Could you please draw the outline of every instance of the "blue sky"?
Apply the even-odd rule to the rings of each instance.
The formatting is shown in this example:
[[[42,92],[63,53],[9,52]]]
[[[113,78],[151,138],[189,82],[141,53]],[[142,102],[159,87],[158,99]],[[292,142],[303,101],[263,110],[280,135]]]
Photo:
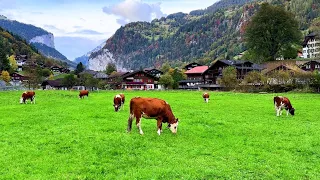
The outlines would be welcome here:
[[[203,9],[217,2],[219,0],[0,0],[0,14],[6,16],[10,19],[16,20],[25,23],[35,25],[53,33],[55,37],[55,47],[70,60],[85,54],[112,36],[120,26],[133,21],[150,21],[155,18],[159,18],[172,13],[181,12],[187,13],[193,10],[199,9]]]

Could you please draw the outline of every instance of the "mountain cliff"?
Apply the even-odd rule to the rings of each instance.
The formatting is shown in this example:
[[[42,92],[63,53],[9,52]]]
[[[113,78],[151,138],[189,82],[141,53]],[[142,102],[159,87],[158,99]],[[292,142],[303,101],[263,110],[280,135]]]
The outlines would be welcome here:
[[[69,65],[74,66],[74,63],[70,61],[63,55],[55,49],[54,42],[54,37],[52,33],[48,32],[43,29],[29,24],[25,24],[17,21],[8,19],[4,16],[1,16],[0,21],[0,27],[12,33],[21,37],[27,41],[28,43],[33,45],[38,49],[40,53],[50,58],[53,58],[58,60],[62,60],[63,62],[67,62]]]
[[[98,61],[100,65],[104,65],[108,62],[114,62],[120,66],[120,68],[135,69],[152,66],[159,67],[163,62],[168,61],[173,65],[179,65],[186,62],[197,61],[203,64],[208,64],[215,59],[226,58],[231,58],[246,50],[243,40],[243,34],[246,26],[251,17],[259,8],[262,0],[222,0],[203,10],[196,10],[188,14],[182,13],[176,13],[160,19],[156,19],[151,22],[136,22],[130,23],[118,29],[112,37],[107,40],[106,44],[101,50],[91,54],[89,60],[89,64],[93,64]],[[313,18],[320,16],[319,8],[320,2],[309,0],[304,1],[296,0],[285,1],[281,0],[266,0],[267,2],[283,6],[288,10],[294,13],[300,24],[302,30],[307,30]]]
[[[77,64],[81,62],[82,62],[82,63],[86,68],[91,69],[96,69],[93,67],[88,67],[88,60],[91,54],[100,50],[105,46],[106,42],[104,42],[98,46],[94,49],[90,51],[84,55],[80,57],[74,59],[74,62]],[[91,62],[92,64],[96,64],[92,61]]]

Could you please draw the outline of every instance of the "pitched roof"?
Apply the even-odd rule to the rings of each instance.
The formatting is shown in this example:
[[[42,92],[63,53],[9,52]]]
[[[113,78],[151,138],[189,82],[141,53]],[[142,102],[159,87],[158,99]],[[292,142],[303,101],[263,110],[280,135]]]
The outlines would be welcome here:
[[[200,74],[202,73],[208,69],[208,66],[198,66],[196,67],[195,67],[185,72],[185,74],[197,74],[195,73]]]

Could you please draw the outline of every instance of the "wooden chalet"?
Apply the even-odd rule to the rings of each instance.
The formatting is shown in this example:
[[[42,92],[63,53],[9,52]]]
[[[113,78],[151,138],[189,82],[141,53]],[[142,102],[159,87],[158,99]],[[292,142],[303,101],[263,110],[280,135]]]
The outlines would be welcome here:
[[[203,84],[204,82],[204,78],[202,74],[208,69],[208,66],[197,66],[185,72],[186,76],[187,74],[187,78],[188,79],[179,81],[179,89],[198,89],[198,85]]]
[[[11,80],[16,82],[19,81],[20,82],[28,80],[28,77],[19,73],[15,72],[11,74]]]
[[[310,61],[304,62],[304,63],[299,65],[299,69],[300,68],[305,71],[316,71],[314,70],[320,71],[320,60],[312,60]]]
[[[44,91],[45,90],[66,90],[67,88],[62,85],[62,80],[64,79],[58,79],[56,80],[47,80],[43,81],[41,85]]]
[[[22,68],[25,63],[26,63],[27,59],[27,55],[16,55],[15,58],[17,65],[18,66],[17,71],[22,71]]]
[[[221,86],[218,81],[218,79],[222,77],[222,73],[223,69],[229,66],[232,66],[236,69],[237,73],[237,79],[242,80],[248,72],[253,71],[257,71],[261,72],[262,68],[263,69],[261,65],[256,64],[249,61],[229,60],[217,60],[213,62],[213,63],[206,71],[202,73],[204,84],[199,85],[199,87],[204,88],[210,88],[208,89],[215,88],[221,88]]]
[[[112,89],[121,89],[122,87],[122,80],[123,82],[122,76],[123,76],[129,73],[130,72],[117,72],[110,74],[106,79],[106,83],[110,85]]]
[[[135,71],[130,73],[128,73],[122,76],[122,88],[124,89],[143,90],[149,90],[158,89],[159,87],[158,82],[159,78],[140,70],[139,71]]]
[[[63,73],[70,73],[70,70],[67,68],[61,66],[55,65],[53,66],[51,66],[50,69],[52,72]]]

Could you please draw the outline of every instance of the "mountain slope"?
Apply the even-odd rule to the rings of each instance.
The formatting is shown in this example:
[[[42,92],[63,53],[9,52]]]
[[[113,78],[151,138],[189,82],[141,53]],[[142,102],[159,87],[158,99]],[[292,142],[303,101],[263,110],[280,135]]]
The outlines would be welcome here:
[[[201,13],[189,13],[191,14],[178,13],[167,16],[166,18],[156,19],[150,23],[144,22],[137,22],[131,23],[117,30],[113,36],[107,40],[105,47],[96,53],[92,53],[89,59],[89,63],[97,61],[101,62],[102,58],[109,62],[113,61],[127,69],[138,69],[141,67],[160,66],[163,62],[168,61],[175,66],[183,63],[197,60],[206,65],[215,59],[224,58],[231,58],[246,50],[243,40],[243,35],[245,27],[253,14],[257,11],[260,5],[260,0],[253,1],[249,0],[223,0],[209,7]],[[289,1],[271,0],[267,0],[273,4],[278,4],[283,6],[295,14],[297,18],[301,22],[301,30],[307,29],[312,19],[320,15],[319,8],[320,2],[315,2],[311,0],[304,1],[294,0]],[[243,3],[250,2],[246,4]]]
[[[63,55],[55,49],[54,42],[54,37],[52,33],[48,32],[43,29],[29,24],[25,24],[14,20],[10,20],[5,17],[6,16],[1,16],[0,19],[0,27],[21,37],[25,39],[29,44],[33,44],[39,51],[39,52],[48,57],[64,61],[64,62],[68,62],[68,64],[74,64],[74,63],[70,61]]]
[[[100,50],[105,46],[106,42],[104,42],[92,50],[90,51],[86,54],[80,57],[76,58],[75,58],[74,62],[77,64],[81,62],[82,62],[83,65],[87,67],[88,67],[88,60],[91,54]]]
[[[72,67],[76,67],[76,63],[73,63],[75,62],[69,60],[63,55],[60,52],[53,48],[45,45],[46,44],[38,43],[31,43],[41,54],[47,57],[60,60],[60,61],[65,62],[70,66]]]
[[[35,63],[40,64],[46,64],[50,66],[55,65],[66,66],[63,62],[51,59],[44,56],[38,53],[38,51],[35,47],[30,45],[23,39],[20,36],[12,34],[9,32],[0,27],[0,39],[1,45],[3,45],[2,51],[8,56],[15,55],[26,55],[28,60]]]

